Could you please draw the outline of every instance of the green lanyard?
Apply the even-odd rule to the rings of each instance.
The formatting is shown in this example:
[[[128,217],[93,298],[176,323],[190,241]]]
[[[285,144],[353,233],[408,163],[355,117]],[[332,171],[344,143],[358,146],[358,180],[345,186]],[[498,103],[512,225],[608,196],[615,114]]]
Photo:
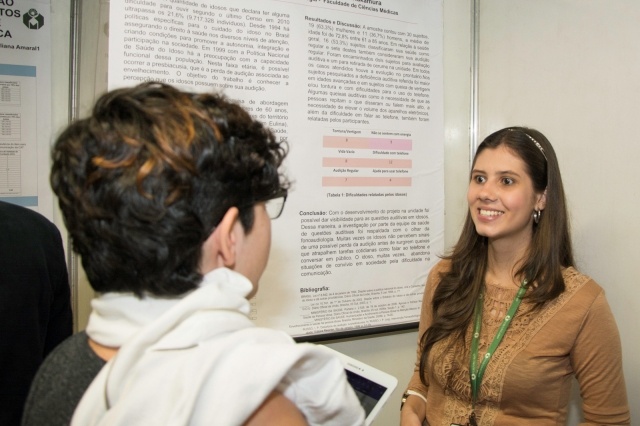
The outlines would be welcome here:
[[[522,281],[520,288],[513,301],[497,333],[489,347],[479,367],[477,366],[478,356],[479,335],[481,330],[483,303],[483,294],[481,293],[476,303],[474,314],[474,326],[471,346],[470,369],[470,379],[472,398],[472,415],[475,421],[474,409],[478,398],[480,387],[485,370],[491,357],[497,348],[504,336],[515,314],[519,307],[527,288],[527,279]]]

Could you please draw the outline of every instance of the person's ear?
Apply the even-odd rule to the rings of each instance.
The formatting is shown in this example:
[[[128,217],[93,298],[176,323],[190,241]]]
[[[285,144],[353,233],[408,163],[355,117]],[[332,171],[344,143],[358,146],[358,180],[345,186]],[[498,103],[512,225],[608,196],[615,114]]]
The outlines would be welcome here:
[[[547,196],[547,190],[545,187],[545,189],[542,194],[541,193],[538,197],[538,200],[536,204],[536,209],[539,210],[544,210],[546,206]]]
[[[201,272],[206,273],[216,268],[223,267],[234,268],[236,261],[238,237],[237,232],[239,217],[239,210],[235,207],[231,207],[225,214],[222,219],[204,243],[202,247]]]
[[[218,257],[223,266],[233,268],[236,262],[238,237],[236,234],[237,228],[237,224],[239,220],[239,210],[235,207],[231,207],[225,214],[223,218],[214,232],[220,231]]]

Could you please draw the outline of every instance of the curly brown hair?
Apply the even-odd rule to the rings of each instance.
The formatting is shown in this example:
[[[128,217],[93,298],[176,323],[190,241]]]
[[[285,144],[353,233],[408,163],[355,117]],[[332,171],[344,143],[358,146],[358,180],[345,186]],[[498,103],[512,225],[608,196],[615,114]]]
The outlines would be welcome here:
[[[74,248],[79,254],[92,287],[99,292],[132,292],[137,295],[176,296],[191,290],[200,283],[199,263],[202,245],[230,207],[240,208],[240,219],[246,231],[250,231],[253,224],[253,204],[287,189],[289,181],[278,171],[287,153],[286,144],[277,141],[273,133],[239,105],[218,94],[185,92],[165,84],[150,82],[109,92],[99,99],[89,117],[72,123],[56,140],[52,155],[51,185],[57,196]]]

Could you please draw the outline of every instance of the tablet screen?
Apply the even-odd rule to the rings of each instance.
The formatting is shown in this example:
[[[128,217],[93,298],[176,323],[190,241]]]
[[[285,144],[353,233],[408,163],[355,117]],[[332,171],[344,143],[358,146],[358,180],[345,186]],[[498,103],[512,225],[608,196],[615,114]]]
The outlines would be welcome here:
[[[354,391],[362,406],[366,416],[365,421],[366,426],[371,425],[397,385],[397,379],[394,377],[380,370],[325,346],[325,349],[330,351],[336,355],[341,360],[344,367],[347,379]]]
[[[368,416],[382,397],[387,389],[387,388],[353,372],[345,369],[348,381],[353,388],[367,416]]]

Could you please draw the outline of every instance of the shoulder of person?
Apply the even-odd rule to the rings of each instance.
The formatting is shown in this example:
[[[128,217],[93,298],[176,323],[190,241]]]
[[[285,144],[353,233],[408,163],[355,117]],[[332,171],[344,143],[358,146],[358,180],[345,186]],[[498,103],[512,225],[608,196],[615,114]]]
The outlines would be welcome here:
[[[37,226],[48,229],[59,234],[57,227],[47,218],[43,215],[31,209],[10,203],[0,201],[0,222],[7,220],[13,221],[31,226]]]
[[[426,283],[425,288],[425,297],[428,293],[428,295],[433,296],[435,289],[441,281],[442,274],[447,273],[451,268],[451,261],[447,259],[441,259],[433,266],[429,272]]]
[[[436,283],[440,282],[441,275],[450,271],[451,269],[451,261],[447,259],[441,259],[433,266],[429,273],[428,278],[428,283]]]
[[[599,307],[604,304],[608,306],[605,293],[605,289],[597,283],[594,279],[572,267],[563,269],[563,276],[565,284],[565,292],[559,298],[559,303],[565,303],[574,306],[580,306],[584,309],[590,310],[596,303]]]
[[[434,266],[432,271],[436,271],[440,273],[445,273],[449,271],[450,271],[452,263],[450,259],[440,259]]]
[[[591,295],[591,297],[596,297],[605,291],[594,279],[572,267],[567,268],[563,269],[562,273],[566,288],[565,290],[568,294],[579,292],[586,295]]]

